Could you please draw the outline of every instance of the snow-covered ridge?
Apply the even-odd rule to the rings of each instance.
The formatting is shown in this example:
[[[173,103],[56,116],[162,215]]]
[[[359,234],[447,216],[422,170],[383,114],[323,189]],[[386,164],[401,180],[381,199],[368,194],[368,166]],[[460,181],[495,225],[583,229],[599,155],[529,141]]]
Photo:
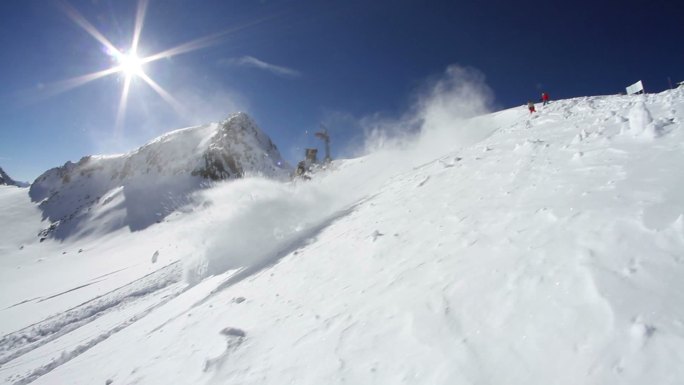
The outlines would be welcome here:
[[[127,154],[108,156],[86,156],[76,163],[68,162],[62,166],[49,170],[37,178],[31,186],[30,197],[35,202],[39,202],[45,218],[49,219],[52,225],[43,232],[42,237],[53,235],[61,239],[77,233],[84,235],[98,229],[106,232],[125,226],[133,230],[139,230],[159,221],[188,200],[189,194],[213,181],[239,178],[247,173],[276,178],[290,174],[277,148],[266,134],[262,132],[253,120],[245,113],[235,113],[223,122],[181,129],[170,132]]]
[[[28,184],[23,182],[19,182],[14,180],[0,167],[0,185],[7,185],[21,187],[28,187]]]

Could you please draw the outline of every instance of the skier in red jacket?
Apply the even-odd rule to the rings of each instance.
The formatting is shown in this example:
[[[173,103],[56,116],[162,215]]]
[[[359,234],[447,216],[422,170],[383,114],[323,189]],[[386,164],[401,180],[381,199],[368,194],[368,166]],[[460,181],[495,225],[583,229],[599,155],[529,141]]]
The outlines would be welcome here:
[[[542,105],[546,105],[549,101],[549,96],[546,92],[542,92],[541,98],[543,103],[542,104]]]

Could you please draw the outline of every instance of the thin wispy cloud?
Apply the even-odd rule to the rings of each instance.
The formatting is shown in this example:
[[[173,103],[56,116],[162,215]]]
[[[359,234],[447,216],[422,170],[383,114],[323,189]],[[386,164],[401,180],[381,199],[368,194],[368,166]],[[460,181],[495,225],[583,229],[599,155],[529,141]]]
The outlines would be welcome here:
[[[282,77],[294,78],[301,77],[301,72],[293,69],[265,62],[252,56],[244,56],[239,58],[228,58],[219,60],[219,64],[225,66],[236,66],[254,68],[260,69]]]

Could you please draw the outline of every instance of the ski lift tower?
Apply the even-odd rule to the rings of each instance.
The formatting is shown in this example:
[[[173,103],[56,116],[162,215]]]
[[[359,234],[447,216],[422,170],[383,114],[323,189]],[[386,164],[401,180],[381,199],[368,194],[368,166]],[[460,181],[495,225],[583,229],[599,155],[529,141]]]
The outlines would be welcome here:
[[[321,131],[315,133],[315,136],[324,141],[325,145],[325,155],[324,162],[326,163],[330,163],[331,161],[330,150],[330,138],[326,128],[325,125],[321,124],[320,123]]]

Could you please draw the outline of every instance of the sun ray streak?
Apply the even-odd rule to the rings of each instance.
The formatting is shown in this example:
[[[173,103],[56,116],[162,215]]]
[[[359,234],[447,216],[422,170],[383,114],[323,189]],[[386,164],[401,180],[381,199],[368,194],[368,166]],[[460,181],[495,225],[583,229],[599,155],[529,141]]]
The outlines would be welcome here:
[[[118,130],[121,128],[125,120],[126,109],[128,96],[131,83],[131,76],[126,76],[118,108],[117,115],[115,123],[115,129]]]
[[[137,52],[150,0],[138,0],[131,45],[127,51],[119,50],[91,23],[75,8],[65,0],[54,0],[65,15],[107,49],[107,55],[118,62],[108,69],[52,83],[33,90],[21,92],[17,96],[21,104],[23,98],[27,104],[33,101],[57,95],[103,77],[119,73],[124,74],[124,82],[117,110],[115,126],[118,130],[125,122],[128,100],[131,93],[131,86],[134,76],[142,79],[166,102],[181,116],[187,117],[187,111],[181,103],[143,71],[142,65],[147,63],[197,50],[221,43],[230,35],[280,16],[273,15],[252,21],[200,38],[185,43],[144,58],[139,58]]]
[[[148,76],[144,72],[137,75],[142,79],[154,90],[168,103],[170,104],[179,115],[184,115],[185,109],[174,97],[165,90],[158,84]]]
[[[120,67],[113,67],[108,69],[72,78],[51,83],[44,85],[40,88],[22,92],[17,95],[20,104],[26,104],[34,102],[34,101],[52,97],[84,85],[90,82],[98,79],[121,71]]]
[[[184,43],[177,46],[141,59],[142,63],[147,63],[170,57],[177,55],[186,53],[201,49],[221,43],[228,35],[238,32],[242,30],[264,22],[273,18],[273,16],[254,21],[232,28],[213,34]]]
[[[131,46],[131,53],[136,54],[143,26],[147,8],[149,0],[139,0],[138,5],[136,16],[132,43]]]
[[[70,18],[78,25],[94,38],[102,44],[109,50],[113,53],[120,51],[103,35],[89,22],[73,7],[65,1],[57,1],[59,5],[69,18]]]

